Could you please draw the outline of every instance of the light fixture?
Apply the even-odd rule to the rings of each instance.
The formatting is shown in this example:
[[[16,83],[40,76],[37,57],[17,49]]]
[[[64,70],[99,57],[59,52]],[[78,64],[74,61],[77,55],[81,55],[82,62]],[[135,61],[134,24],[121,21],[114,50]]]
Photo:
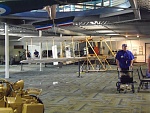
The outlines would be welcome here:
[[[124,36],[127,38],[128,36],[129,35]]]
[[[110,30],[99,30],[95,32],[99,33],[114,33],[114,31]]]
[[[119,35],[121,34],[117,34],[113,33],[115,34],[107,34],[105,35],[114,36]]]
[[[82,28],[90,30],[102,29],[106,29],[107,31],[107,28],[101,25],[89,25],[87,26],[79,26]]]
[[[0,29],[0,31],[4,31],[4,29]]]
[[[139,35],[136,36],[139,37]]]

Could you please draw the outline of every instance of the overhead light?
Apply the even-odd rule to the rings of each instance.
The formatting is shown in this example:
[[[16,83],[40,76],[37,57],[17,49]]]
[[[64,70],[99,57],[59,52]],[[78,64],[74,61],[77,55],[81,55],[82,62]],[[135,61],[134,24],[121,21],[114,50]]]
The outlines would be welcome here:
[[[105,35],[114,36],[119,35],[121,34],[107,34]]]
[[[117,9],[117,11],[123,11],[125,9]]]
[[[127,38],[128,36],[129,35],[124,36]]]
[[[100,30],[95,32],[102,33],[114,33],[114,31],[110,30]]]
[[[0,29],[0,31],[4,31],[4,29]]]
[[[107,28],[101,25],[90,25],[92,26],[89,25],[87,26],[79,26],[82,28],[90,30],[99,29],[107,29]]]
[[[139,37],[139,35],[136,36]]]

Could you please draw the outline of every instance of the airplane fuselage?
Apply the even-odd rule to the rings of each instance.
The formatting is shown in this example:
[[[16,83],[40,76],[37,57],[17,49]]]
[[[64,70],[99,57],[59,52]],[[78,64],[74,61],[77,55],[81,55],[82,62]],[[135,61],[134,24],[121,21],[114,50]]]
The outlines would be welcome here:
[[[42,9],[44,6],[56,4],[57,3],[53,0],[14,0],[12,1],[8,1],[0,2],[0,14],[1,16],[11,14],[24,12],[38,9]]]

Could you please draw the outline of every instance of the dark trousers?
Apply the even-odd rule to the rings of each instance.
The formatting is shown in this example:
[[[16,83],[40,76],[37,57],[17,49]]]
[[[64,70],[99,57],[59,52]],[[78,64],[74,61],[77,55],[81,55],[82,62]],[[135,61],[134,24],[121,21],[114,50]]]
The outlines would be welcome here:
[[[122,72],[121,78],[121,82],[124,83],[131,83],[133,80],[133,78],[132,78],[130,73],[127,71],[129,71],[129,67],[127,68],[121,68],[121,74]]]
[[[123,73],[127,74],[129,69],[129,67],[127,68],[121,68],[122,73]]]

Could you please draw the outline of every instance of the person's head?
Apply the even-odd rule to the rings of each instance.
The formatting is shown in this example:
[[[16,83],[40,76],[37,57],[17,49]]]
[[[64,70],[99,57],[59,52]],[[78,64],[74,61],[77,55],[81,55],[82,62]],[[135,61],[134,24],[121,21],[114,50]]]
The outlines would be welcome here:
[[[126,51],[127,49],[127,44],[122,44],[122,50]]]

